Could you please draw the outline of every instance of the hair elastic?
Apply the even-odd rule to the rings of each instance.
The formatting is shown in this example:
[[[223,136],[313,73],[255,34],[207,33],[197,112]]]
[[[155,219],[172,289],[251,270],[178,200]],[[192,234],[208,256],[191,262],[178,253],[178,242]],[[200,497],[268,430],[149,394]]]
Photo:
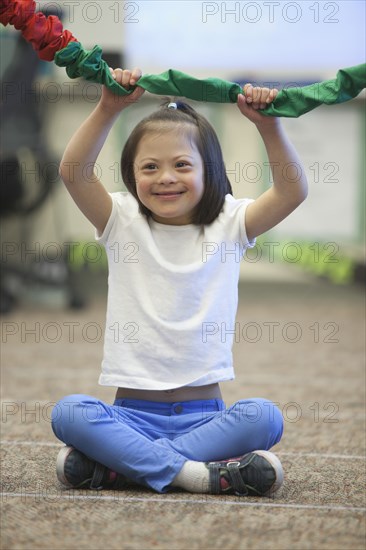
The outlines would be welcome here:
[[[177,110],[177,104],[173,102],[169,103],[167,107],[168,109],[172,109]]]

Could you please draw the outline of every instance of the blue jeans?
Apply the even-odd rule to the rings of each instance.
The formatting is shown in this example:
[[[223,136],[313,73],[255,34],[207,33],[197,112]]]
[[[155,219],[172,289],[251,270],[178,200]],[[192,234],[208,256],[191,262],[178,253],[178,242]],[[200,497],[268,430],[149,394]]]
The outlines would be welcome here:
[[[136,483],[149,487],[160,493],[167,492],[171,483],[187,460],[207,462],[233,458],[255,450],[268,450],[280,440],[283,432],[283,420],[281,412],[271,401],[258,398],[238,401],[228,409],[220,399],[190,401],[175,403],[164,403],[142,400],[117,399],[112,406],[87,395],[77,394],[65,397],[57,403],[52,412],[52,427],[56,437],[67,445],[73,446],[92,459],[125,476]]]

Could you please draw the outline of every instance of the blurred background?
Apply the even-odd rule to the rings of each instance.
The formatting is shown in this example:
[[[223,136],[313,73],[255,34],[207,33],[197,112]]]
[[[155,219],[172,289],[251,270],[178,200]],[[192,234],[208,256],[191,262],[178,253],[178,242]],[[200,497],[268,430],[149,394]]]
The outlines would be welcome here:
[[[103,56],[110,65],[131,68],[138,65],[144,73],[158,73],[173,67],[201,78],[215,76],[243,84],[247,82],[272,87],[301,86],[334,77],[338,69],[363,63],[365,59],[365,3],[361,1],[301,1],[204,2],[179,0],[149,1],[82,1],[37,2],[40,11],[59,16],[63,23],[87,49],[99,44],[103,49]],[[97,104],[101,90],[98,84],[68,78],[64,69],[39,60],[31,48],[12,27],[0,28],[2,98],[1,105],[0,193],[1,247],[1,312],[7,313],[34,303],[49,307],[79,308],[88,304],[92,292],[105,293],[107,266],[104,252],[95,244],[93,228],[72,202],[58,177],[58,164],[69,138]],[[365,279],[364,239],[365,217],[365,92],[357,98],[342,105],[319,108],[298,119],[283,119],[284,126],[302,158],[310,186],[309,198],[296,212],[274,230],[264,235],[242,263],[242,280],[269,281],[305,281],[318,276],[336,285],[357,284]],[[271,177],[263,146],[254,126],[241,116],[235,105],[191,103],[210,119],[221,140],[228,174],[236,197],[256,197],[271,184]],[[113,129],[98,161],[98,174],[109,192],[124,189],[119,170],[120,153],[127,136],[136,123],[160,104],[159,97],[145,94],[139,104],[126,110]]]

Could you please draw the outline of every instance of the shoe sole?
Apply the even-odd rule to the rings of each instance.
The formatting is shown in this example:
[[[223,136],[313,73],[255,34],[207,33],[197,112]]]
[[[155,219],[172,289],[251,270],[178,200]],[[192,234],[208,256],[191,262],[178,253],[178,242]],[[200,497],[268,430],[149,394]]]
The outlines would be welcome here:
[[[59,451],[56,462],[56,471],[57,477],[60,482],[67,487],[73,487],[73,486],[66,478],[64,474],[64,468],[65,462],[70,453],[74,450],[74,448],[70,446],[65,446]]]
[[[276,473],[276,477],[275,481],[269,491],[265,492],[263,496],[270,496],[277,492],[280,488],[282,486],[284,477],[283,468],[281,463],[277,456],[273,453],[269,451],[259,450],[253,452],[253,454],[259,455],[267,460],[271,465]]]

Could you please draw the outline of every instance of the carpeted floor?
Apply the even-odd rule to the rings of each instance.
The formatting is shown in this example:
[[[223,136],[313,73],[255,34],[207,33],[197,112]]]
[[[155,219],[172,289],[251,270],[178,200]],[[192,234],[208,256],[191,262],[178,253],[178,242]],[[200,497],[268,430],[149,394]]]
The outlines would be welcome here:
[[[2,319],[2,474],[2,502],[1,549],[12,549],[167,549],[172,550],[201,549],[273,549],[362,550],[365,546],[365,321],[364,293],[361,288],[332,286],[322,281],[300,283],[274,284],[248,282],[240,287],[240,306],[237,319],[239,332],[234,351],[237,379],[222,386],[226,404],[249,396],[266,397],[278,403],[285,417],[285,434],[275,450],[284,465],[285,481],[282,491],[272,499],[243,498],[228,496],[195,495],[176,491],[163,496],[139,487],[120,492],[64,491],[55,477],[55,459],[61,446],[51,431],[50,416],[53,403],[66,394],[79,392],[92,394],[109,401],[113,400],[113,389],[98,387],[97,381],[102,353],[102,337],[105,314],[105,299],[97,295],[84,310],[53,309],[28,304]]]

